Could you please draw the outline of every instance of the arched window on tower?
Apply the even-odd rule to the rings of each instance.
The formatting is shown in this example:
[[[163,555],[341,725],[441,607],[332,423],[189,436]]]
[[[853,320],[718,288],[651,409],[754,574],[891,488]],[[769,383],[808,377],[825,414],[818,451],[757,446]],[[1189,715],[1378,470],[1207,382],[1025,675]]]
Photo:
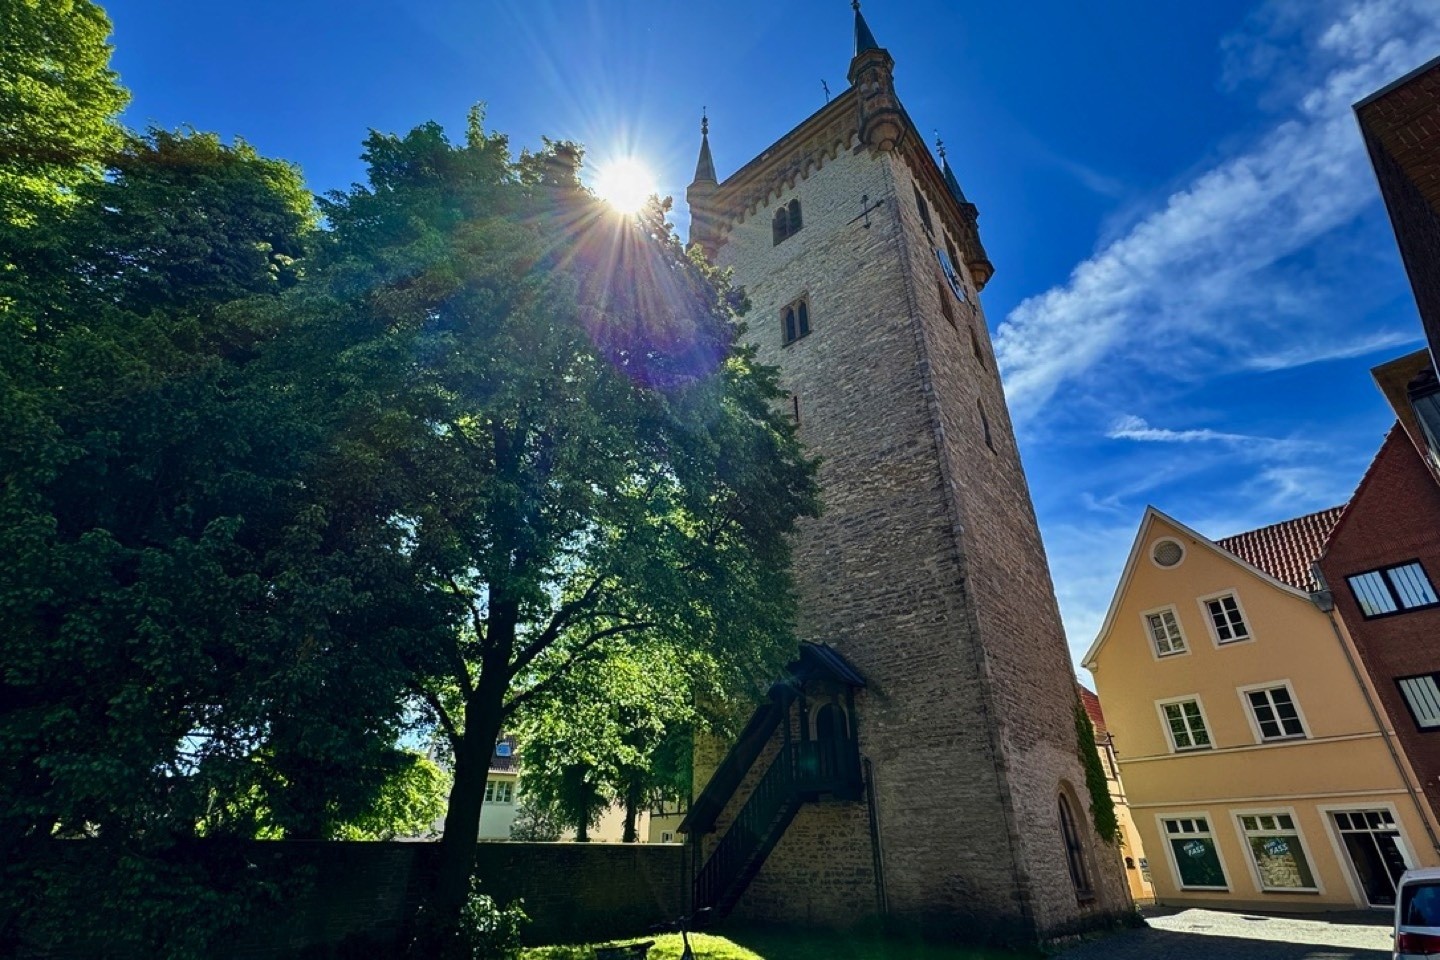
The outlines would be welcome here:
[[[945,318],[953,327],[957,326],[957,322],[944,281],[937,281],[937,291],[940,301],[942,313]]]
[[[984,354],[975,328],[972,323],[969,328],[969,331],[972,344],[972,352],[983,368],[985,365]]]
[[[1092,900],[1094,895],[1078,827],[1068,799],[1063,793],[1058,798],[1058,816],[1070,875],[1078,900]]]
[[[995,451],[992,437],[991,428],[983,406],[983,402],[977,399],[977,406],[982,428],[983,438],[988,448],[993,452]]]
[[[800,200],[794,199],[787,205],[781,205],[776,211],[772,220],[772,245],[777,245],[797,233],[803,225]]]
[[[933,235],[933,226],[928,205],[918,188],[918,185],[912,184],[917,209],[923,225],[927,233]]]
[[[806,336],[811,332],[808,305],[808,297],[801,297],[783,308],[781,316],[782,322],[782,344],[787,345]]]

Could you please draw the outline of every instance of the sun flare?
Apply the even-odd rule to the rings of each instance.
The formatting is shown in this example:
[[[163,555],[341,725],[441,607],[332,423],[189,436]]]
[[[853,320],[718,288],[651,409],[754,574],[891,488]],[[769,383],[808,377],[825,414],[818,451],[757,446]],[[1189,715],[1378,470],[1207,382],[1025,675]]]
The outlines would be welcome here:
[[[598,171],[595,183],[595,188],[597,195],[621,213],[636,213],[651,196],[658,192],[655,175],[644,164],[633,158],[623,158],[611,162]]]

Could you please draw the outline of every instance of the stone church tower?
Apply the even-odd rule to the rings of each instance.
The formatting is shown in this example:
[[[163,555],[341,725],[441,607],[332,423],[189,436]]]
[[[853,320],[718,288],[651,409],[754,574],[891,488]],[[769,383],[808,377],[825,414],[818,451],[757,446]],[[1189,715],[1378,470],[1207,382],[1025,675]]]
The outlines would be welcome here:
[[[749,334],[762,362],[779,367],[803,441],[819,457],[824,516],[805,525],[794,544],[802,653],[723,760],[696,765],[697,796],[684,826],[695,854],[695,903],[750,920],[837,926],[887,918],[965,940],[1032,943],[1111,921],[1130,907],[1117,853],[1094,833],[1076,733],[1077,693],[1049,572],[978,296],[994,271],[978,238],[976,207],[967,201],[947,161],[937,164],[895,93],[892,56],[877,43],[857,4],[849,88],[721,183],[716,176],[705,125],[695,180],[688,190],[693,242],[735,275],[750,297]]]

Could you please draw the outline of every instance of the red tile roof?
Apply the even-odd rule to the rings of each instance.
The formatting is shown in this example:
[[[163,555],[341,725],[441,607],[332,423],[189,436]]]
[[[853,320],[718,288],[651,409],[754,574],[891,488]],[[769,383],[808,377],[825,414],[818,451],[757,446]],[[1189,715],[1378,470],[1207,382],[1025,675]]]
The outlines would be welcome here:
[[[1096,730],[1097,734],[1103,736],[1107,731],[1103,713],[1098,696],[1081,684],[1077,684],[1077,689],[1083,706]]]
[[[1318,588],[1311,571],[1311,566],[1322,554],[1329,537],[1344,509],[1342,505],[1214,541],[1218,546],[1281,581],[1304,591],[1312,591]]]

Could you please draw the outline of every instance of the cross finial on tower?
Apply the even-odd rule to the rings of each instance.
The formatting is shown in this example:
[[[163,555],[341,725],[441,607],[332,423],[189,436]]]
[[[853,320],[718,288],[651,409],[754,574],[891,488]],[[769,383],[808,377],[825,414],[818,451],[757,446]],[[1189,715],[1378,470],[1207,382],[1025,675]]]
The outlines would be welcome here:
[[[937,128],[936,133],[936,139],[935,141],[938,154],[943,163],[947,158],[944,142]]]
[[[708,136],[708,108],[702,105],[702,121],[701,126],[702,132],[702,136]]]
[[[860,0],[852,0],[852,9],[858,13],[860,9]]]

